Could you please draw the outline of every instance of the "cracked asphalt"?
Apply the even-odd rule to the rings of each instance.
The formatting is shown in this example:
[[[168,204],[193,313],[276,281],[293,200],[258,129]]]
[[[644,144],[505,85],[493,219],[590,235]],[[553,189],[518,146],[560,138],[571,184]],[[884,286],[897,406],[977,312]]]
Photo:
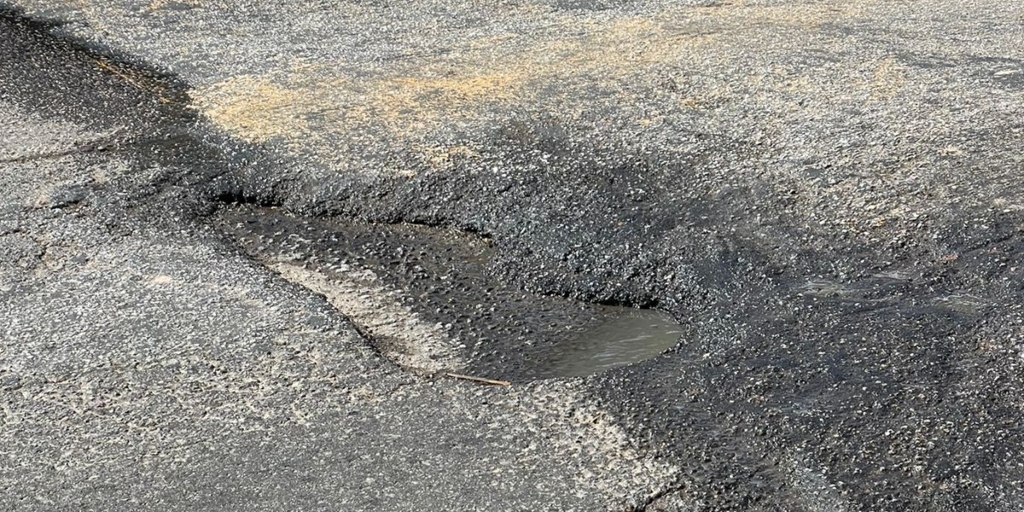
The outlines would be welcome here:
[[[505,1],[457,2],[17,1],[0,20],[0,281],[2,428],[0,509],[780,510],[1004,511],[1024,508],[1021,423],[1024,209],[1024,8],[998,0]],[[526,370],[557,338],[546,338],[545,319],[586,322],[573,302],[655,307],[675,316],[684,333],[675,348],[651,360],[586,378],[537,380]],[[377,234],[372,226],[399,223],[460,232],[465,257],[438,259],[436,277],[419,276],[423,245]],[[480,335],[490,323],[479,303],[505,301],[504,289],[540,296],[549,309],[509,306],[496,340]],[[439,377],[448,370],[512,380],[510,387],[483,387]],[[500,290],[466,290],[482,269]],[[459,266],[475,244],[487,244],[493,255]],[[415,271],[396,278],[372,259]]]

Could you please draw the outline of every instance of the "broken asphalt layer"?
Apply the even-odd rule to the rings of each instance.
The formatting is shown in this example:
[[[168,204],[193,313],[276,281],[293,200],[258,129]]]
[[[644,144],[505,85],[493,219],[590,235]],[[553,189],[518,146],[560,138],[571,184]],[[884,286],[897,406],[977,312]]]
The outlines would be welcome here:
[[[169,210],[194,223],[204,245],[232,247],[205,226],[218,201],[251,205],[220,209],[211,220],[215,227],[235,208],[275,207],[279,215],[312,225],[334,218],[453,227],[488,238],[495,251],[486,268],[491,276],[526,291],[599,303],[657,306],[683,322],[684,335],[677,348],[653,360],[573,383],[579,401],[607,413],[635,467],[653,468],[639,477],[635,499],[569,503],[583,510],[645,505],[648,510],[1003,510],[1021,508],[1021,237],[1024,62],[1021,6],[1004,1],[862,2],[444,2],[311,4],[304,2],[15,2],[29,16],[66,22],[55,30],[171,74],[186,86],[199,139],[219,164],[129,174],[111,197],[158,226]],[[282,250],[260,225],[235,237],[253,260],[231,253],[257,273],[259,261],[326,297],[359,280],[298,264],[332,248],[291,245]],[[449,361],[500,378],[502,369],[528,380],[504,355],[520,350],[502,338],[489,351],[445,343],[428,361]],[[615,497],[623,468],[587,475],[603,465],[552,450],[548,460],[577,460],[585,481]],[[36,113],[26,92],[8,101]],[[448,339],[474,335],[454,321]],[[188,480],[171,476],[167,488]]]

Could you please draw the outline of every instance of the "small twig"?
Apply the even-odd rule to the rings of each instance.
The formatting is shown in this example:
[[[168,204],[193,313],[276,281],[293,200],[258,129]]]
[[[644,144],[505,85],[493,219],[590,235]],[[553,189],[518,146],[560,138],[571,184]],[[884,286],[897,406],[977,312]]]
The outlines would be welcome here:
[[[127,73],[123,71],[118,67],[104,60],[98,59],[94,59],[100,68],[118,76],[130,85],[149,93],[150,91]]]
[[[484,378],[464,375],[452,373],[445,373],[445,376],[452,378],[471,381],[481,383],[493,385],[504,386],[510,386],[511,383],[508,381],[499,380],[495,380]]]

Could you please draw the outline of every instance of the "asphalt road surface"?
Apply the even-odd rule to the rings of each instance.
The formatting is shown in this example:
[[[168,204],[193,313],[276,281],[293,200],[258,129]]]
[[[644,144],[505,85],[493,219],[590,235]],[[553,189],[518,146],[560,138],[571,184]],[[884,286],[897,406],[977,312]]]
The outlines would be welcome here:
[[[1024,247],[1024,6],[1004,1],[573,1],[390,2],[23,1],[11,2],[0,23],[0,346],[0,508],[16,510],[557,510],[1002,511],[1024,509],[1024,433],[1022,426]],[[602,324],[610,305],[661,309],[681,324],[679,343],[658,357],[584,378],[553,378],[549,362],[563,356],[572,333]],[[449,372],[509,381],[511,386],[490,386],[444,377]]]

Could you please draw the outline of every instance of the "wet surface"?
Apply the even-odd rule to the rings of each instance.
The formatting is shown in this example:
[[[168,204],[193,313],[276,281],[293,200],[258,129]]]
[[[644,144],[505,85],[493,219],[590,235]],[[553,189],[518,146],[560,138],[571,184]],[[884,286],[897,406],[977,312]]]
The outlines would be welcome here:
[[[547,362],[538,371],[538,375],[554,377],[578,377],[600,373],[616,367],[636,363],[656,356],[674,347],[680,340],[682,330],[672,317],[660,311],[619,307],[602,307],[605,317],[587,326],[574,338],[560,343]]]

